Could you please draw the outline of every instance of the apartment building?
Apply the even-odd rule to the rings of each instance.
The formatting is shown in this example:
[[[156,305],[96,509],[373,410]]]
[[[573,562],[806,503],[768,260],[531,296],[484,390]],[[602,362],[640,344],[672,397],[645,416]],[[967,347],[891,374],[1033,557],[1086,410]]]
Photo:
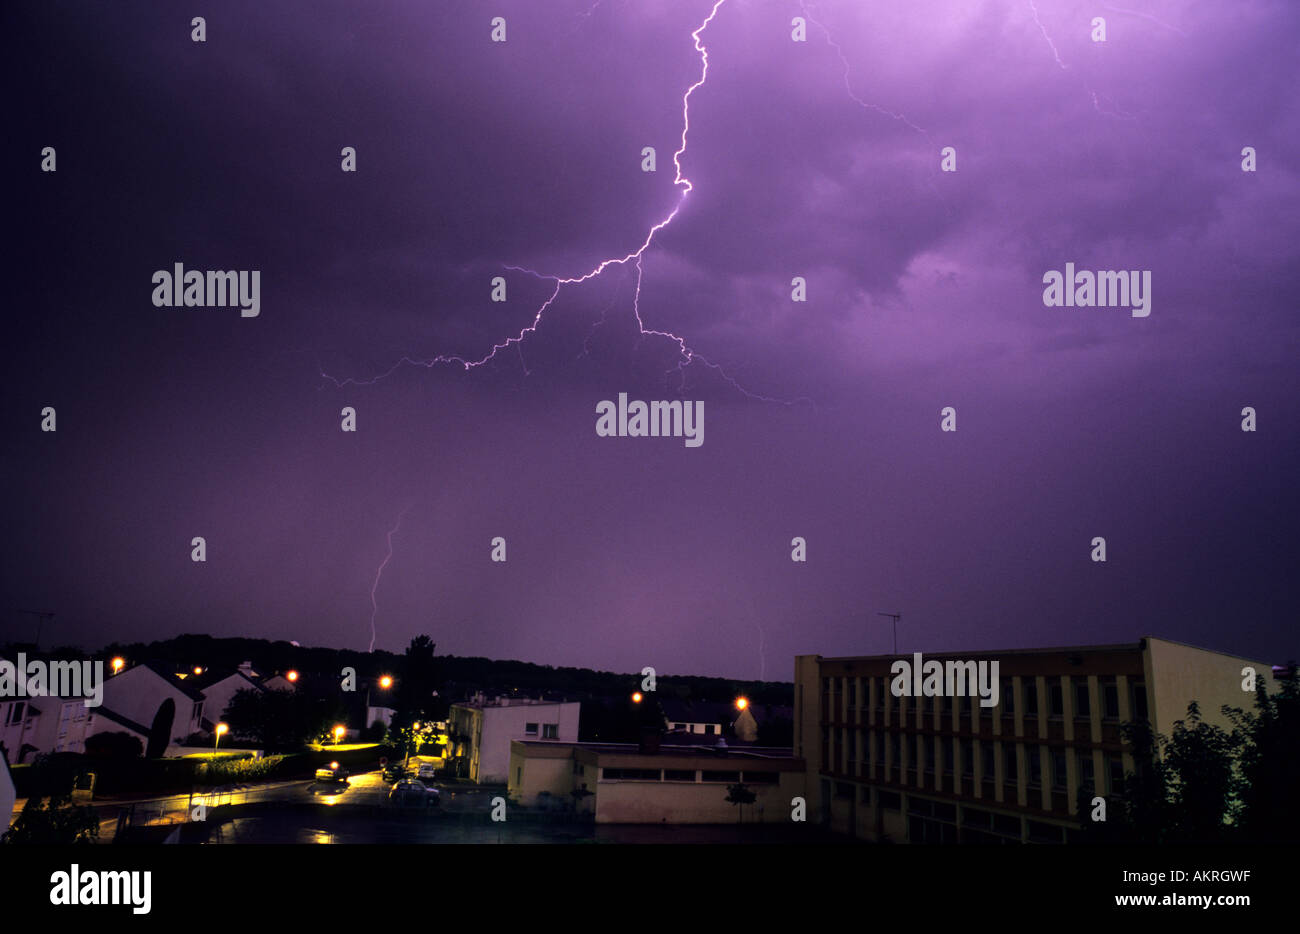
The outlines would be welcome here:
[[[972,696],[897,696],[891,691],[893,656],[826,658],[813,654],[795,657],[795,755],[807,762],[809,807],[828,828],[867,839],[899,842],[1058,843],[1070,840],[1078,827],[1077,793],[1083,787],[1102,797],[1115,793],[1134,760],[1121,738],[1120,724],[1143,717],[1167,737],[1195,699],[1205,721],[1229,727],[1219,710],[1224,705],[1251,709],[1255,695],[1242,689],[1245,667],[1275,691],[1271,665],[1151,637],[1129,644],[967,653],[924,654],[927,660],[999,662],[998,704],[986,707]]]
[[[449,757],[465,777],[480,783],[506,783],[512,740],[536,739],[542,741],[577,742],[581,703],[507,697],[486,698],[480,695],[471,700],[451,705],[448,720],[448,730],[450,741]]]

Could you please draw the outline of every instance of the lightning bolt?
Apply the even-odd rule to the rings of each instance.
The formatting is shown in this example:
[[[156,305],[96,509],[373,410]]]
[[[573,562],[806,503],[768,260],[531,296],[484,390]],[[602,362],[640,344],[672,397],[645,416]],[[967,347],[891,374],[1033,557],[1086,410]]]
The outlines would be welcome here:
[[[1146,19],[1160,26],[1173,31],[1186,38],[1188,33],[1178,27],[1162,21],[1154,16],[1138,11],[1125,9],[1113,6],[1106,3],[1102,3],[1103,7],[1109,10],[1123,14],[1135,16]]]
[[[402,519],[411,507],[407,506],[399,515],[394,526],[387,534],[387,541],[388,551],[385,557],[378,567],[370,594],[372,605],[372,613],[370,619],[372,634],[369,649],[370,653],[374,651],[376,636],[376,626],[377,604],[376,593],[383,570],[393,556],[392,536],[400,529]]]
[[[850,64],[842,48],[834,39],[828,28],[812,14],[804,0],[799,0],[800,7],[806,18],[821,30],[827,42],[836,53],[843,66],[843,84],[850,98],[862,108],[874,111],[901,123],[920,134],[926,137],[927,141],[933,142],[928,132],[911,121],[904,114],[892,111],[874,103],[862,99],[853,89],[850,79]]]
[[[1037,8],[1034,0],[1029,0],[1029,4],[1035,22],[1038,26],[1043,36],[1050,48],[1057,64],[1061,70],[1068,70],[1068,66],[1064,63],[1060,57],[1056,47],[1039,17]]]
[[[727,0],[715,0],[708,15],[690,34],[695,48],[701,58],[700,77],[688,87],[682,98],[682,128],[679,145],[673,155],[675,174],[673,184],[679,191],[676,203],[663,219],[651,226],[638,247],[624,255],[603,259],[585,273],[566,277],[541,273],[526,267],[502,264],[507,270],[524,273],[555,284],[553,291],[537,310],[532,319],[519,333],[493,345],[487,354],[476,360],[448,353],[421,360],[405,355],[383,373],[366,379],[346,378],[340,379],[321,371],[320,376],[340,387],[351,385],[369,385],[380,381],[405,365],[429,368],[442,364],[458,364],[466,371],[482,366],[495,358],[499,352],[513,346],[517,347],[541,325],[544,316],[565,286],[576,286],[598,277],[612,266],[635,265],[638,274],[633,309],[639,332],[638,341],[647,336],[663,338],[676,344],[678,349],[677,369],[681,375],[681,386],[685,386],[685,369],[697,362],[717,373],[728,384],[751,399],[792,405],[809,399],[783,400],[757,394],[746,390],[720,366],[704,357],[689,346],[685,338],[672,332],[647,328],[641,316],[639,301],[643,270],[642,259],[657,235],[677,217],[694,185],[683,173],[681,158],[685,154],[690,127],[689,108],[691,95],[707,81],[710,57],[700,38]],[[525,363],[523,372],[530,373]]]
[[[1083,86],[1088,93],[1095,111],[1101,115],[1136,122],[1136,117],[1121,110],[1117,106],[1112,110],[1104,110],[1100,103],[1100,96],[1083,78]],[[1048,44],[1059,68],[1064,71],[1069,70],[1069,66],[1063,62],[1055,45],[1039,17],[1037,7],[1034,0],[1027,0],[1034,20]]]

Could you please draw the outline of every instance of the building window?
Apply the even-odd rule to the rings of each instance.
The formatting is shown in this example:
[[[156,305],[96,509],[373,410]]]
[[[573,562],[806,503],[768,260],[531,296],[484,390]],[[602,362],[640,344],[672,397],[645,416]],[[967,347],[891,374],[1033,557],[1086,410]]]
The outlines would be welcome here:
[[[1049,707],[1049,716],[1053,718],[1059,718],[1064,716],[1063,692],[1060,677],[1052,677],[1049,681],[1048,687]]]
[[[877,801],[880,808],[896,811],[901,811],[901,795],[897,793],[878,789],[876,792]]]
[[[24,718],[26,703],[25,701],[15,701],[9,708],[7,714],[6,725],[12,725],[20,723]]]
[[[1036,718],[1038,715],[1038,695],[1036,679],[1031,677],[1023,680],[1024,709],[1026,718]]]
[[[1074,715],[1078,718],[1090,718],[1090,694],[1087,678],[1073,679],[1075,694],[1075,706]]]
[[[869,805],[871,800],[871,789],[867,786],[862,786],[860,789],[860,804]]]
[[[603,768],[601,777],[605,780],[661,781],[661,770],[653,769],[619,768]]]
[[[972,742],[969,740],[963,740],[961,749],[962,755],[962,771],[965,776],[973,776],[974,772],[974,759]]]
[[[853,792],[853,787],[850,783],[844,782],[836,782],[835,787],[835,797],[841,799],[852,799],[854,795]]]
[[[995,767],[994,748],[992,742],[986,741],[980,741],[981,753],[982,780],[986,782],[993,782],[995,775]]]
[[[516,774],[516,784],[517,786],[522,784],[522,767],[517,767]]]
[[[1015,705],[1015,694],[1014,683],[1010,678],[1002,684],[1002,696],[1001,701],[1003,709],[1002,712],[1004,716],[1009,716],[1014,715]]]
[[[526,735],[532,736],[536,736],[538,732],[538,723],[526,723],[525,730]]]
[[[740,771],[731,771],[701,770],[701,782],[717,782],[736,783],[740,782]]]
[[[707,735],[715,735],[716,731],[716,725],[712,724],[706,724],[704,728],[704,733]]]
[[[1059,844],[1063,842],[1063,831],[1060,827],[1033,820],[1027,821],[1028,838],[1031,842]]]
[[[696,772],[692,770],[665,769],[664,774],[664,781],[696,782]]]
[[[1108,794],[1114,795],[1121,793],[1124,783],[1124,770],[1122,756],[1111,754],[1106,757],[1107,761]]]
[[[544,724],[542,737],[545,739],[558,739],[558,724]]]
[[[1040,747],[1036,745],[1030,745],[1026,747],[1026,751],[1028,778],[1028,784],[1032,787],[1038,787],[1041,785],[1042,773],[1041,766]]]
[[[1013,784],[1018,784],[1018,773],[1017,752],[1014,744],[1003,742],[1003,777],[1004,783]]]
[[[1112,678],[1103,682],[1101,686],[1104,719],[1113,721],[1119,719],[1119,695],[1117,682]]]
[[[779,783],[779,772],[755,771],[745,770],[743,774],[743,781],[747,783],[756,784],[775,784]]]
[[[1142,681],[1131,681],[1132,703],[1132,711],[1133,719],[1137,721],[1148,719],[1147,699],[1145,685]]]
[[[1052,785],[1055,790],[1065,790],[1068,784],[1067,767],[1067,760],[1065,750],[1060,748],[1053,748],[1051,757],[1052,763]]]
[[[1094,767],[1092,752],[1080,750],[1077,754],[1077,765],[1080,787],[1091,793],[1094,787]]]
[[[856,689],[856,679],[850,678],[847,682],[848,689],[847,692],[847,701],[849,708],[855,707],[857,694]]]

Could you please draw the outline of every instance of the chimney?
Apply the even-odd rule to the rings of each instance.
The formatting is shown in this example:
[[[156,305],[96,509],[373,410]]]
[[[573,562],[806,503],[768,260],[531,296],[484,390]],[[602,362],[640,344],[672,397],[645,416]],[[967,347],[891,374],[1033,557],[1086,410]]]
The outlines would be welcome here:
[[[642,732],[639,744],[639,752],[643,754],[656,754],[660,751],[661,735],[660,731],[650,730],[646,730]]]

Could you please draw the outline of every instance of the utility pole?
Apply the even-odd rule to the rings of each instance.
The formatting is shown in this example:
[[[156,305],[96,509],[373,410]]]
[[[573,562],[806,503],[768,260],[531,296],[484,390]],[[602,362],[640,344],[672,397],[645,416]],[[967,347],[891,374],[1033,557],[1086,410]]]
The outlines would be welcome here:
[[[20,610],[18,613],[22,615],[31,615],[37,617],[37,626],[35,646],[39,651],[39,642],[43,623],[47,620],[53,620],[54,616],[54,612],[44,611]]]
[[[897,621],[901,618],[901,614],[895,613],[890,613],[878,612],[877,615],[891,618],[893,622],[893,650],[894,654],[897,654]]]

